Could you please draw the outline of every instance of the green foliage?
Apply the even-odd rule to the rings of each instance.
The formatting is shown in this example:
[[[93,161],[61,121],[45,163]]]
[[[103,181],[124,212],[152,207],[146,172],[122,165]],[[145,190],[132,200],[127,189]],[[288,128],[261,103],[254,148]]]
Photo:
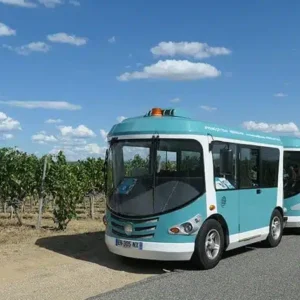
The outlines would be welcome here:
[[[57,224],[59,229],[64,230],[72,219],[76,217],[76,204],[81,201],[87,195],[94,195],[103,191],[104,187],[103,170],[104,161],[100,158],[89,158],[84,161],[79,161],[75,163],[68,163],[63,152],[59,152],[57,156],[50,155],[39,158],[34,155],[31,155],[12,148],[2,148],[0,151],[0,202],[13,206],[16,212],[26,197],[39,197],[44,199],[49,198],[55,199],[54,215],[54,219]],[[45,180],[42,184],[43,173],[45,158],[47,163],[46,168]]]

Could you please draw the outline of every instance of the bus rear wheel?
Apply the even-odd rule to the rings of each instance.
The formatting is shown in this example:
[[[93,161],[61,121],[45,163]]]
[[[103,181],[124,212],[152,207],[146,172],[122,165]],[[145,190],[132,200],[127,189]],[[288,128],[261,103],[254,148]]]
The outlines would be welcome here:
[[[266,246],[271,247],[277,247],[281,241],[283,233],[283,219],[282,215],[278,209],[275,209],[271,217],[270,223],[269,228],[270,226],[269,233],[269,234],[266,240],[265,241]]]
[[[206,270],[214,268],[219,262],[223,254],[224,248],[224,233],[221,224],[217,221],[213,219],[208,219],[203,225],[199,232],[195,242],[195,249],[194,254],[192,260],[193,262],[199,269]]]

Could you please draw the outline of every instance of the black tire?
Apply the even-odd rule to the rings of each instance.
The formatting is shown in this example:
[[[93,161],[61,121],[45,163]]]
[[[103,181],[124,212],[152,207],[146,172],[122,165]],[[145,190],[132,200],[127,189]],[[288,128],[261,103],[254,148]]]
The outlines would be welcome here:
[[[271,217],[269,227],[269,234],[264,244],[268,247],[273,248],[273,247],[277,247],[281,241],[283,233],[283,225],[284,221],[282,215],[278,209],[275,209]],[[279,226],[280,232],[276,235],[274,234],[272,229],[272,225],[274,221],[275,221],[279,222]]]
[[[192,261],[198,269],[205,270],[214,268],[218,264],[222,257],[224,250],[224,233],[221,224],[217,221],[213,219],[208,219],[202,226],[197,236],[195,243],[195,248],[193,256]],[[206,251],[206,237],[212,232],[217,233],[217,237],[219,240],[219,251],[215,257],[209,257]]]

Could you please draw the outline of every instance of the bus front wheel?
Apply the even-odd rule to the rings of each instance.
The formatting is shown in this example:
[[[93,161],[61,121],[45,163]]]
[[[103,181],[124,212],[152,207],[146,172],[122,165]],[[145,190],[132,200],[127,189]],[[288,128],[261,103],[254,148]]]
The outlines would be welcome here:
[[[271,217],[269,228],[269,234],[266,240],[265,241],[266,246],[271,247],[277,247],[279,244],[282,238],[283,232],[283,219],[282,215],[278,209],[275,209]]]
[[[194,254],[192,259],[194,264],[200,269],[208,270],[214,268],[219,262],[222,256],[224,249],[224,233],[222,227],[220,223],[214,219],[209,219],[204,223],[197,236],[195,243],[195,249]]]

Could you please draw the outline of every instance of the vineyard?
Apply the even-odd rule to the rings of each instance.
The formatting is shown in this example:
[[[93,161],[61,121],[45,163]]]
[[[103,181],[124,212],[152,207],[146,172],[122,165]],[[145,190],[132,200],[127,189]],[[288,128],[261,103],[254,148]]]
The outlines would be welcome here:
[[[40,229],[42,218],[51,218],[58,229],[64,230],[72,219],[89,218],[93,219],[98,218],[104,212],[104,198],[103,194],[104,184],[103,170],[104,160],[100,158],[88,158],[83,161],[71,162],[67,162],[65,155],[61,151],[56,155],[46,155],[40,158],[32,154],[28,154],[12,148],[2,148],[0,151],[0,216],[3,218],[15,218],[18,225],[23,225],[23,218],[36,218],[36,227]]]

